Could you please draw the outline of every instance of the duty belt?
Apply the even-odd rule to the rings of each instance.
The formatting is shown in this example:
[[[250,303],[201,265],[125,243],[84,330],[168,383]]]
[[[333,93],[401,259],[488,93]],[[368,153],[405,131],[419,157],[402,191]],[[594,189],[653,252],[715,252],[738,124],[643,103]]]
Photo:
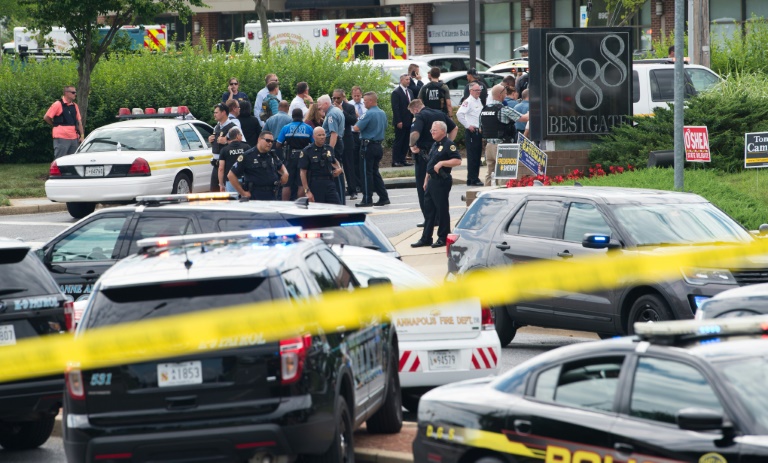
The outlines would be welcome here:
[[[376,140],[364,139],[361,141],[365,141],[372,144],[381,144],[382,142],[382,140]]]
[[[252,185],[249,187],[254,191],[273,191],[274,187],[275,186],[273,186]]]

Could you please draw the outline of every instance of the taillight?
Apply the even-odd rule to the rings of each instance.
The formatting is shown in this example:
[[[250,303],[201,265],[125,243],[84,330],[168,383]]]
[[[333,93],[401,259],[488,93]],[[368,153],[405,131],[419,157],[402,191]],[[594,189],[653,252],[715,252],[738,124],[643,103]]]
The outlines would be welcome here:
[[[456,243],[460,236],[459,234],[451,233],[450,232],[447,236],[446,241],[446,254],[449,258],[450,256],[450,248],[452,244]]]
[[[481,320],[482,330],[495,330],[495,326],[493,313],[492,309],[484,306],[481,310]]]
[[[69,302],[69,301],[64,304],[64,312],[66,329],[70,332],[74,331],[75,325],[75,315],[74,302]]]
[[[141,158],[136,158],[132,164],[128,172],[127,176],[147,176],[151,175],[151,171],[148,163],[145,159]]]
[[[307,352],[311,344],[311,335],[305,333],[305,335],[280,341],[279,345],[281,364],[281,384],[285,385],[297,382],[301,377]]]
[[[58,166],[56,161],[52,161],[49,171],[49,178],[57,177],[61,177],[61,172]]]
[[[65,373],[65,382],[69,396],[73,399],[80,400],[84,400],[84,387],[81,369],[73,367],[68,367]]]

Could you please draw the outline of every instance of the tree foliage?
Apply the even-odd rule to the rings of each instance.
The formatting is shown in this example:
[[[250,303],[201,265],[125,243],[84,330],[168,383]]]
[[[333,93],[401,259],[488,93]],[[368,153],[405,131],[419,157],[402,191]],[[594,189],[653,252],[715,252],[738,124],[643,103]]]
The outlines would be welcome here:
[[[605,0],[606,6],[606,10],[609,14],[608,26],[625,26],[631,18],[640,10],[647,0]]]

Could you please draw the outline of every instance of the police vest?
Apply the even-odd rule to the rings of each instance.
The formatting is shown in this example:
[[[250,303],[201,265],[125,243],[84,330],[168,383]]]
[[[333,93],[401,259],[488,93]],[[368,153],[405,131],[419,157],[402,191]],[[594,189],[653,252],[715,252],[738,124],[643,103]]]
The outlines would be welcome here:
[[[423,102],[425,106],[435,110],[445,111],[446,99],[441,82],[430,82],[424,86],[425,97]]]
[[[514,134],[514,120],[507,124],[503,124],[499,119],[500,113],[504,105],[499,104],[497,105],[488,105],[483,108],[480,114],[480,123],[483,138],[498,139],[503,139],[507,140],[511,139]]]
[[[332,177],[333,167],[331,160],[331,151],[327,149],[330,146],[325,145],[326,149],[321,152],[313,149],[308,152],[310,159],[309,167],[312,177]]]
[[[75,126],[77,119],[77,110],[74,104],[68,106],[62,98],[60,101],[62,108],[62,112],[60,115],[53,117],[53,126]]]
[[[270,153],[260,153],[258,154],[253,154],[255,161],[251,166],[251,170],[246,168],[244,176],[247,182],[252,182],[258,186],[272,186],[279,177],[278,175],[274,156]],[[265,184],[260,184],[259,180],[265,180]]]

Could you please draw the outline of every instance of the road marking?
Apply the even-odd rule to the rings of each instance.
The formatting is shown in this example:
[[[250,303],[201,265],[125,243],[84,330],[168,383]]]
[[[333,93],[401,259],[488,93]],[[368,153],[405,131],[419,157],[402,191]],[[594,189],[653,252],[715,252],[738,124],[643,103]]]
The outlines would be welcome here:
[[[57,226],[68,227],[72,225],[71,223],[49,222],[33,222],[11,221],[0,221],[0,225],[30,225],[30,226],[34,225],[39,226]]]

